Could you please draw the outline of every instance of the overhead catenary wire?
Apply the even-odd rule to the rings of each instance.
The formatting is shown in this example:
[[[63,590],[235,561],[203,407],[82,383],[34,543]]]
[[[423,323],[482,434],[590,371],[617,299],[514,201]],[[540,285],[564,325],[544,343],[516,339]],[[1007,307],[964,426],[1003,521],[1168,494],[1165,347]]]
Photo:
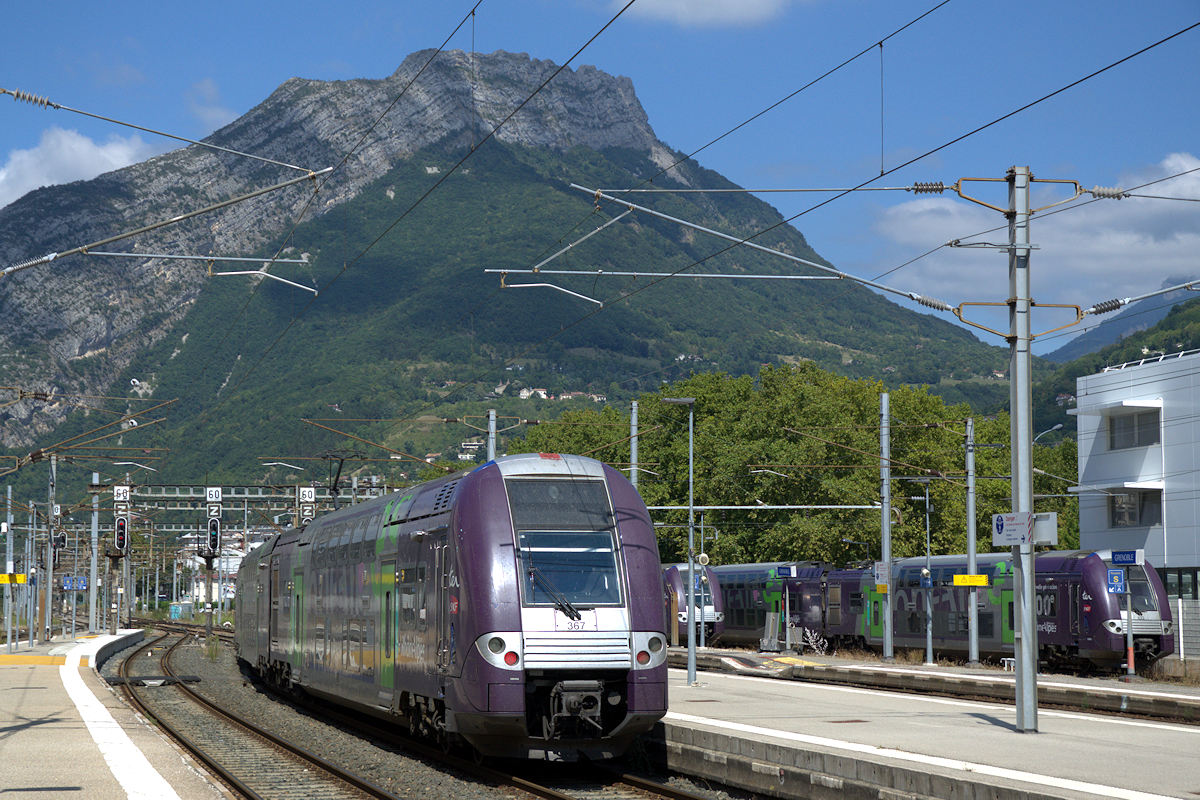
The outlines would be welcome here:
[[[327,172],[332,168],[322,170],[257,190],[189,212],[143,226],[134,230],[101,239],[91,243],[60,252],[56,252],[5,267],[0,272],[0,279],[12,273],[78,254],[86,254],[88,250],[104,246],[118,241],[136,236],[189,219],[199,216],[306,181],[310,181]]]
[[[192,139],[94,113],[51,102],[48,98],[34,95],[20,90],[11,90],[0,87],[0,95],[10,95],[17,101],[24,101],[40,107],[66,111],[122,126],[184,142],[203,148],[247,158],[298,171],[310,173],[311,169],[257,155],[228,148],[205,141]]]

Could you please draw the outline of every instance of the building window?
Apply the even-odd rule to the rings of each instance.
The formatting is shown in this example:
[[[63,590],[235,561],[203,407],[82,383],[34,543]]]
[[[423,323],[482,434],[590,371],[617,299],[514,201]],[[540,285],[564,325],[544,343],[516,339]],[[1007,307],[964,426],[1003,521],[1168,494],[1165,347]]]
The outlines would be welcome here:
[[[1133,490],[1125,492],[1115,492],[1109,495],[1110,527],[1114,528],[1151,526],[1161,523],[1161,492],[1157,490]]]
[[[1109,450],[1116,450],[1147,446],[1158,444],[1160,440],[1159,429],[1160,409],[1153,409],[1136,413],[1110,416],[1108,420]]]

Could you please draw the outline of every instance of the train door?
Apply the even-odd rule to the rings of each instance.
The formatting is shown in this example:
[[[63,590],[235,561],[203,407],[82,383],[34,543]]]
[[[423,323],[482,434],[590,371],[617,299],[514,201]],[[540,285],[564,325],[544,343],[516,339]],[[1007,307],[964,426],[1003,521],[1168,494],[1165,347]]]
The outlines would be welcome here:
[[[437,618],[436,622],[437,638],[437,656],[436,665],[438,673],[447,674],[450,669],[455,644],[454,639],[458,600],[456,588],[452,585],[454,576],[453,563],[445,527],[437,532],[436,563]]]
[[[379,645],[379,660],[380,664],[379,685],[382,690],[392,690],[395,685],[395,662],[397,638],[398,606],[396,591],[396,565],[394,561],[386,561],[381,564],[380,583],[380,605],[381,613]],[[383,691],[384,699],[390,697],[390,691]]]
[[[289,588],[292,601],[291,616],[291,659],[293,679],[299,679],[303,657],[303,651],[305,640],[303,604],[304,593],[303,588],[303,570],[295,567]]]
[[[1068,586],[1068,590],[1070,604],[1069,619],[1070,632],[1073,640],[1078,640],[1081,631],[1080,620],[1080,614],[1081,606],[1080,593],[1082,590],[1082,586],[1078,584]]]
[[[1002,631],[1002,643],[1007,644],[1014,644],[1014,590],[1002,590],[1001,595],[1001,604],[1000,611]]]
[[[879,639],[883,637],[884,630],[884,617],[886,613],[886,594],[880,593],[869,586],[866,589],[867,602],[868,634],[871,639]]]
[[[270,603],[270,609],[268,625],[269,653],[269,660],[274,660],[280,650],[280,627],[279,623],[281,588],[280,570],[278,557],[272,557],[270,564],[269,591]]]

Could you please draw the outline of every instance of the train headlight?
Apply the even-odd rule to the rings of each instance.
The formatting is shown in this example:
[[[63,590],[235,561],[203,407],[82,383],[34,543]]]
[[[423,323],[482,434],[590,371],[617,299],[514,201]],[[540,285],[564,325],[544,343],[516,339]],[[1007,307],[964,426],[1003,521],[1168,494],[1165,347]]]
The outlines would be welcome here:
[[[632,658],[632,666],[636,669],[651,669],[665,664],[667,656],[666,640],[662,632],[655,632],[651,631],[641,632],[636,631],[631,634],[630,642]]]
[[[523,655],[523,638],[521,632],[517,631],[485,632],[475,640],[474,645],[475,649],[484,660],[493,667],[506,670],[522,669]]]

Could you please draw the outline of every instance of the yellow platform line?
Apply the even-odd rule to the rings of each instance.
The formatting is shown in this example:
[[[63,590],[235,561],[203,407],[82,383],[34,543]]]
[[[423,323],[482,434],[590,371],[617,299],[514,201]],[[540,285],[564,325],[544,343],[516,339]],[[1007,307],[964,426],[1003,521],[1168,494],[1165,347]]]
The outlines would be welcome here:
[[[0,666],[11,665],[29,665],[60,666],[66,664],[66,656],[58,655],[14,654],[0,654]],[[80,665],[85,666],[89,665],[87,656],[81,658]]]

